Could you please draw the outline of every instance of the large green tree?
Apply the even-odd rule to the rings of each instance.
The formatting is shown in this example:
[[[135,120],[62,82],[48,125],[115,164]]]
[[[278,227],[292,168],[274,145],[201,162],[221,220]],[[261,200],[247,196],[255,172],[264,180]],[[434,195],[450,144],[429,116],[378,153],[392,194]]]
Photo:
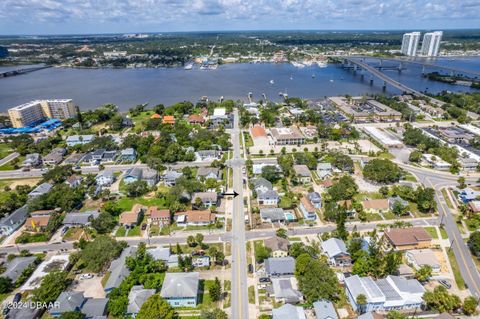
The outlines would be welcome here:
[[[40,302],[45,303],[54,302],[60,294],[62,292],[66,289],[69,284],[69,280],[67,278],[67,273],[62,271],[53,271],[48,274],[43,278],[41,283],[39,287],[33,290],[32,295],[32,300],[36,302]]]
[[[110,237],[105,235],[97,236],[93,241],[86,243],[85,247],[80,251],[79,259],[86,269],[93,272],[99,272],[105,269],[111,261],[119,255],[124,247],[124,243],[119,242],[114,239]]]
[[[462,304],[460,298],[456,295],[450,294],[446,288],[442,286],[436,286],[433,291],[429,291],[425,292],[423,298],[428,308],[433,309],[439,312],[450,312],[456,310],[460,308]]]
[[[373,181],[377,183],[382,183],[384,184],[397,182],[401,178],[402,172],[398,165],[387,159],[381,159],[377,158],[370,161],[364,166],[363,173],[364,177],[369,180]]]
[[[172,319],[177,318],[174,309],[169,305],[167,301],[161,298],[159,294],[155,294],[150,296],[147,300],[142,306],[136,317],[136,318],[141,319]]]

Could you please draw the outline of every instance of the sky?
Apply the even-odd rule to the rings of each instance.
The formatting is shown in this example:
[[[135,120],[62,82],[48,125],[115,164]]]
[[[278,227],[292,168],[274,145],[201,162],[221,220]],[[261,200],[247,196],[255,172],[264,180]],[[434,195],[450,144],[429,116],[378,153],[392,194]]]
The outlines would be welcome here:
[[[0,35],[38,34],[130,33],[151,32],[192,31],[249,30],[343,30],[365,29],[382,30],[399,29],[440,30],[462,28],[480,28],[480,0],[355,0],[0,0]]]

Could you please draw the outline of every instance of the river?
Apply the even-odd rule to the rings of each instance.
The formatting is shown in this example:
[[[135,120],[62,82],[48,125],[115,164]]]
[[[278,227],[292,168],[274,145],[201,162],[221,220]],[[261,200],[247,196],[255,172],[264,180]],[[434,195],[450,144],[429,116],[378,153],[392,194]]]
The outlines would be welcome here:
[[[270,100],[280,101],[279,92],[286,92],[290,96],[298,96],[304,98],[320,98],[344,94],[357,95],[382,92],[380,81],[374,81],[373,87],[368,84],[368,80],[362,81],[359,76],[332,64],[320,69],[317,65],[297,68],[290,64],[253,64],[245,63],[221,65],[217,70],[185,70],[181,68],[139,69],[91,69],[49,68],[27,74],[0,79],[0,111],[4,111],[16,105],[36,99],[53,98],[71,98],[83,109],[90,109],[106,103],[115,103],[121,110],[125,110],[137,104],[148,102],[152,105],[160,103],[167,105],[183,100],[196,101],[203,96],[216,100],[222,96],[226,98],[247,100],[248,93],[252,92],[254,100],[260,100],[264,92]],[[393,78],[420,91],[437,92],[444,90],[459,91],[470,91],[470,88],[431,81],[421,77],[419,67],[407,64],[407,69],[400,73],[396,71],[384,71]],[[454,66],[458,63],[458,67],[480,69],[480,58],[451,60],[439,58],[439,62]],[[398,94],[397,90],[387,87],[387,93]],[[0,72],[7,69],[0,67]]]

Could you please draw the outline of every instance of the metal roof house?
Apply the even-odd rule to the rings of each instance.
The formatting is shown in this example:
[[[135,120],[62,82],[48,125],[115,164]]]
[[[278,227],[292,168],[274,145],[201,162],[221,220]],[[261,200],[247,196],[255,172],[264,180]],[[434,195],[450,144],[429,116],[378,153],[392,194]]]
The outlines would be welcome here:
[[[84,314],[86,319],[95,318],[105,315],[107,306],[108,300],[107,298],[85,298],[83,292],[73,291],[63,291],[56,300],[58,307],[53,307],[48,311],[52,317],[60,317],[63,313],[72,312],[80,312]]]
[[[28,196],[30,199],[38,197],[49,192],[53,186],[51,184],[47,183],[42,183],[29,193]]]
[[[127,308],[127,314],[134,315],[138,314],[142,305],[146,302],[148,298],[154,294],[155,294],[155,289],[146,289],[141,285],[136,285],[131,288],[131,289],[128,296],[128,300],[129,300]]]
[[[28,214],[28,209],[26,204],[13,212],[5,216],[0,219],[0,235],[7,236],[11,234],[24,224],[27,218]]]
[[[332,302],[328,300],[320,300],[313,303],[314,311],[317,319],[337,319],[339,318],[334,306]]]
[[[375,281],[369,277],[361,277],[355,275],[345,279],[345,288],[347,296],[354,310],[370,311],[380,311],[403,310],[419,308],[423,303],[423,296],[425,291],[422,285],[416,279],[407,279],[396,276],[389,276],[384,279],[379,279]],[[367,302],[365,305],[357,305],[356,298],[361,294],[365,295]]]
[[[166,273],[160,295],[163,298],[173,307],[195,307],[197,306],[199,283],[199,272],[192,272],[190,273]]]
[[[66,214],[66,215],[62,223],[63,225],[72,226],[85,226],[90,224],[94,219],[98,218],[100,212],[96,211],[87,211],[85,212],[73,212]]]
[[[303,300],[303,296],[301,292],[296,289],[292,283],[293,277],[286,278],[272,278],[272,292],[270,295],[274,297],[276,302],[280,302],[296,304]]]
[[[294,306],[290,304],[286,304],[278,308],[272,310],[272,319],[306,319],[306,317],[305,312],[303,308],[298,306]]]
[[[106,283],[104,287],[105,292],[108,293],[114,288],[118,287],[121,283],[130,273],[130,272],[125,263],[128,256],[132,256],[136,251],[136,247],[131,247],[131,246],[124,249],[119,257],[111,263],[109,270],[110,274]]]

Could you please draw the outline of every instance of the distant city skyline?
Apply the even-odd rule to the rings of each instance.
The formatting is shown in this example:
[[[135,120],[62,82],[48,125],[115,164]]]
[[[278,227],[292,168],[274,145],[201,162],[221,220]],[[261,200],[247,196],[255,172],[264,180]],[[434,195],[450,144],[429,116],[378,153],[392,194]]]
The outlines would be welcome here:
[[[122,33],[207,31],[290,30],[432,30],[465,29],[478,28],[480,24],[480,0],[456,1],[432,0],[427,2],[419,0],[393,0],[389,1],[371,0],[341,0],[337,1],[325,0],[158,0],[141,1],[120,0],[4,0],[0,2],[0,35],[8,35]]]

